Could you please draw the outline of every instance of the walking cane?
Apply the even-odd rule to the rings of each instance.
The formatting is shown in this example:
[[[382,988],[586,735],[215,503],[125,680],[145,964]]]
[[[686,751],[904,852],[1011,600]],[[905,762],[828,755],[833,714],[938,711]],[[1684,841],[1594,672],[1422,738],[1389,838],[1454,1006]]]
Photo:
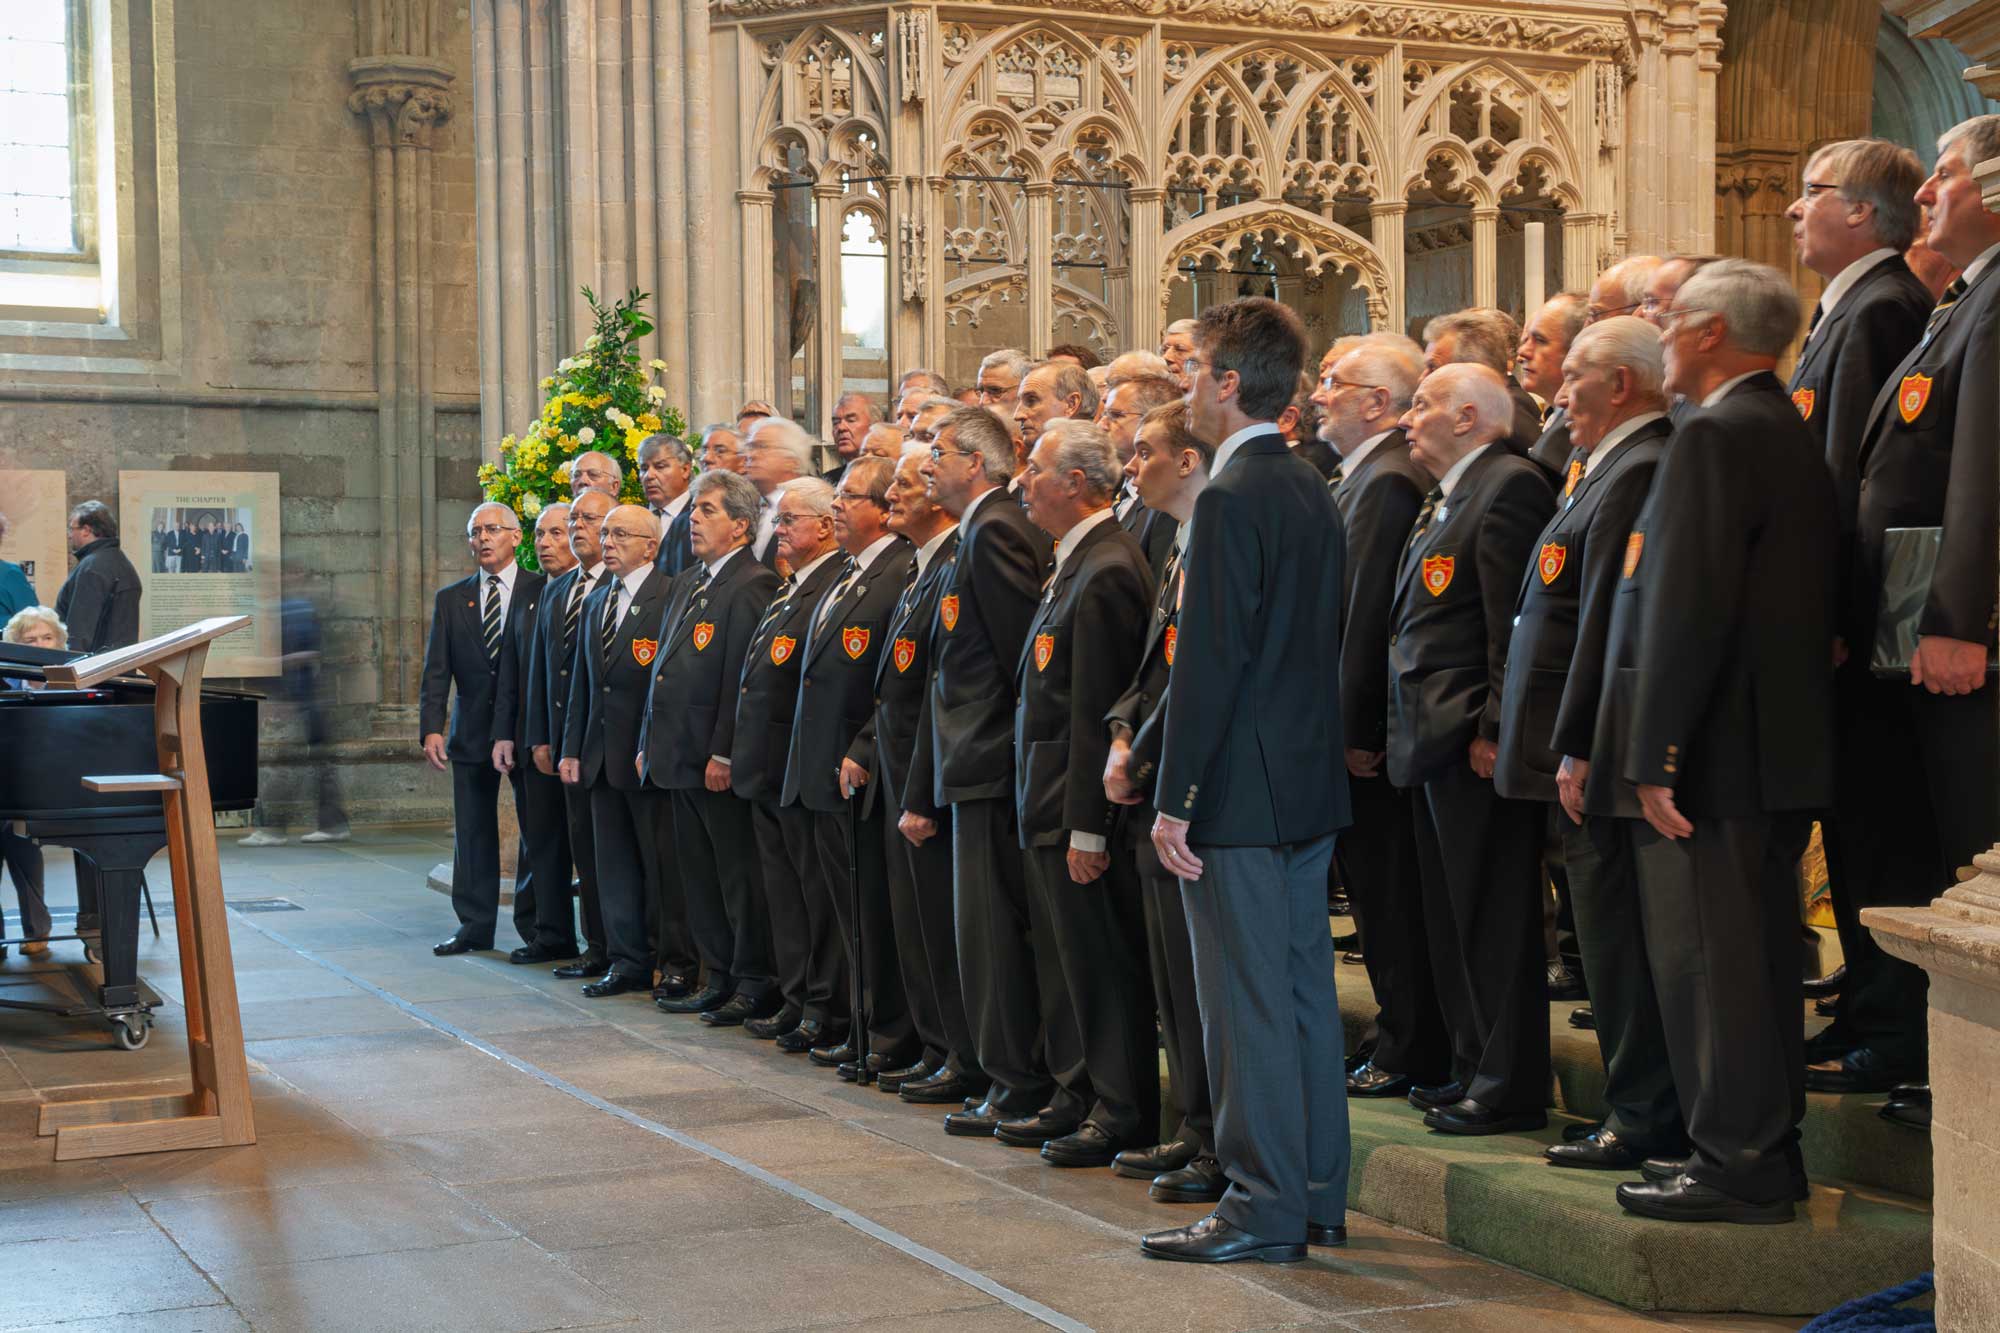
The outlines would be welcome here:
[[[851,890],[851,1030],[857,1071],[855,1081],[858,1086],[874,1082],[874,1075],[869,1066],[870,1059],[868,1017],[866,1007],[862,950],[861,901],[858,867],[858,817],[856,807],[859,794],[849,793],[847,809],[847,856]]]

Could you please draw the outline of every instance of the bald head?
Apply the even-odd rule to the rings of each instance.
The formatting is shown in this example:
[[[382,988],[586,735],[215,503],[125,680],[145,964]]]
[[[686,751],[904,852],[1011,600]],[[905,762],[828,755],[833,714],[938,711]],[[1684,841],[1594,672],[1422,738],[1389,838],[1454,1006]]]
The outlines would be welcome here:
[[[627,504],[612,509],[603,523],[603,560],[607,570],[620,577],[651,564],[657,552],[659,541],[659,522],[648,508]]]
[[[1410,441],[1412,457],[1435,479],[1443,477],[1451,467],[1472,451],[1504,437],[1512,424],[1513,406],[1504,378],[1488,366],[1470,363],[1454,363],[1430,372],[1417,388],[1411,408],[1403,423]]]
[[[1649,283],[1663,260],[1657,255],[1633,255],[1617,261],[1599,275],[1590,288],[1585,314],[1587,324],[1622,315],[1637,315]]]
[[[622,485],[622,468],[610,455],[601,451],[591,450],[578,455],[571,464],[570,483],[573,498],[586,490],[598,490],[616,498]]]

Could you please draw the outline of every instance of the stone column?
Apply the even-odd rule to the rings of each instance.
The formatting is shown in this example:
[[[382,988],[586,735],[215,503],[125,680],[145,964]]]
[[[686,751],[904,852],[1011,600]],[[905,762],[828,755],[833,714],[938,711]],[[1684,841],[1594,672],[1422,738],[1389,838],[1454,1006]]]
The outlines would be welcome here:
[[[822,420],[830,416],[832,405],[841,392],[842,356],[840,329],[841,299],[841,272],[840,257],[844,219],[841,202],[846,191],[837,178],[816,183],[811,189],[815,212],[814,227],[818,345],[816,375],[820,390],[816,403],[808,394],[812,408]],[[816,436],[826,430],[824,420],[807,423],[808,432]]]
[[[1481,306],[1496,306],[1498,302],[1498,274],[1497,253],[1499,210],[1497,206],[1479,205],[1470,209],[1473,255],[1473,304]]]
[[[768,190],[739,191],[736,196],[739,214],[740,252],[746,259],[741,275],[742,317],[740,351],[743,381],[754,393],[766,394],[776,382],[773,276],[771,259],[774,197]]]
[[[1528,222],[1523,229],[1523,316],[1530,319],[1544,302],[1546,283],[1546,257],[1545,246],[1546,224],[1539,222]]]
[[[1601,219],[1592,213],[1564,214],[1557,222],[1563,265],[1563,288],[1568,291],[1587,292],[1599,270],[1600,231]]]
[[[718,419],[730,410],[726,388],[734,369],[723,359],[724,340],[707,335],[723,324],[726,276],[715,262],[717,226],[714,166],[711,158],[713,85],[711,74],[709,8],[706,0],[655,0],[660,4],[679,3],[682,8],[685,98],[679,136],[685,156],[686,231],[680,254],[688,272],[688,305],[684,325],[690,336],[687,354],[687,397],[682,401],[695,422]],[[746,266],[756,263],[763,250],[744,251],[741,257]]]
[[[1053,279],[1053,212],[1054,186],[1051,182],[1031,181],[1024,188],[1026,199],[1027,244],[1026,303],[1028,330],[1027,354],[1034,359],[1045,357],[1052,342],[1054,315]]]
[[[1404,292],[1406,268],[1405,224],[1408,207],[1406,199],[1372,201],[1369,207],[1373,243],[1384,268],[1388,290],[1382,294],[1387,304],[1386,331],[1402,332],[1407,318]]]
[[[1168,282],[1164,269],[1164,188],[1136,186],[1128,194],[1131,212],[1130,248],[1128,253],[1131,297],[1129,304],[1130,329],[1126,342],[1130,347],[1151,349],[1159,345],[1163,330],[1159,294]]]

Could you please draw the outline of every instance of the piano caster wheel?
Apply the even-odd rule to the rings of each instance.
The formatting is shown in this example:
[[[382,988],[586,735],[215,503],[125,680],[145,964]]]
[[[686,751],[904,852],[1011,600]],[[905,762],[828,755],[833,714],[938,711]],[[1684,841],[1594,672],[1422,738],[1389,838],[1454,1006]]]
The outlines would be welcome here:
[[[152,1029],[150,1017],[141,1014],[114,1018],[113,1032],[120,1048],[130,1051],[140,1049],[148,1043]]]
[[[84,955],[86,963],[95,965],[101,963],[101,958],[93,946],[86,944],[84,948]]]

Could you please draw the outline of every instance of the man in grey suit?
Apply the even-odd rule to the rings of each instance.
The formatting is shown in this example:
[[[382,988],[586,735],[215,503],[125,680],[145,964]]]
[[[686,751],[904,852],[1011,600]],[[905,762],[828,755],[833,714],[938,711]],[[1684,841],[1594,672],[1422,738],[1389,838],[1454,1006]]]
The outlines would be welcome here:
[[[1345,539],[1341,516],[1319,472],[1289,449],[1274,422],[1291,401],[1307,352],[1298,315],[1266,298],[1244,298],[1203,313],[1185,370],[1194,433],[1220,441],[1207,486],[1195,503],[1185,561],[1175,663],[1167,690],[1153,842],[1164,868],[1180,880],[1193,941],[1196,985],[1215,1110],[1216,1150],[1230,1185],[1213,1213],[1192,1225],[1146,1235],[1141,1250],[1150,1257],[1191,1262],[1300,1261],[1308,1244],[1343,1245],[1349,1143],[1340,1029],[1325,891],[1335,832],[1351,821],[1338,683]]]

